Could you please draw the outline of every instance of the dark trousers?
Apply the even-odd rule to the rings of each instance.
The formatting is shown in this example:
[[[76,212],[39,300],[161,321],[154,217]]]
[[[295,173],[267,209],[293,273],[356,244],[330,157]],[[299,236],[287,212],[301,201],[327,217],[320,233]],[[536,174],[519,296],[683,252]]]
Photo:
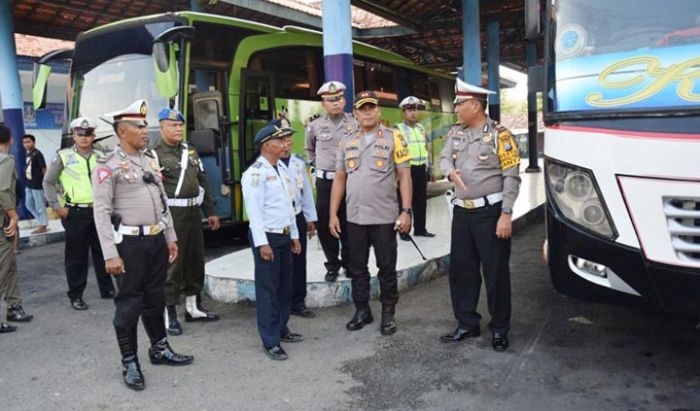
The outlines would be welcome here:
[[[341,266],[346,266],[348,255],[348,241],[346,211],[346,205],[344,197],[341,203],[338,212],[341,228],[341,235],[340,242],[330,233],[329,226],[331,189],[333,181],[318,178],[316,181],[317,195],[317,206],[318,222],[317,227],[319,239],[326,258],[325,266],[327,270],[339,271]]]
[[[369,249],[371,245],[374,249],[378,273],[378,279],[380,287],[380,300],[382,305],[393,306],[398,302],[398,292],[396,268],[397,256],[397,247],[396,232],[393,224],[365,225],[360,225],[348,222],[347,227],[348,237],[352,238],[353,244],[349,251],[348,270],[351,278],[352,290],[352,297],[357,309],[368,306],[370,295],[370,274],[368,269]]]
[[[307,263],[306,259],[307,245],[307,222],[302,211],[296,217],[296,224],[299,232],[301,247],[301,253],[298,255],[292,254],[293,270],[293,290],[291,306],[292,309],[300,309],[305,306],[305,300],[307,293]]]
[[[254,258],[255,274],[254,272],[256,300],[257,323],[263,346],[268,349],[280,344],[281,336],[289,331],[287,325],[290,315],[292,292],[292,257],[290,235],[267,233],[268,245],[272,248],[274,255],[273,261],[262,261],[258,247],[254,247],[251,233],[249,231],[249,239]]]
[[[168,250],[163,233],[155,236],[124,236],[122,242],[117,245],[118,252],[124,263],[126,273],[115,276],[118,284],[118,291],[114,300],[115,310],[113,322],[119,339],[120,330],[130,330],[133,339],[132,348],[136,349],[136,327],[140,316],[152,344],[166,337],[164,321],[164,311],[165,303],[164,286],[168,265]]]
[[[114,291],[112,280],[105,270],[105,264],[94,221],[92,208],[69,207],[69,211],[66,219],[62,221],[65,231],[65,268],[68,287],[68,297],[72,299],[82,297],[86,287],[89,262],[87,257],[91,250],[94,270],[101,296],[106,296],[110,291]]]
[[[177,238],[179,252],[176,261],[168,267],[168,272],[165,284],[166,305],[170,306],[179,304],[181,291],[186,296],[198,295],[202,291],[204,279],[204,238],[201,219],[201,213],[199,207],[193,206],[191,207],[171,207],[170,209]]]
[[[426,231],[426,227],[427,187],[428,177],[426,166],[422,165],[419,166],[411,165],[412,191],[413,224],[414,233],[419,232],[418,233]],[[399,197],[399,204],[400,202],[401,197]]]
[[[455,206],[451,234],[451,258],[449,272],[449,283],[454,314],[459,323],[460,328],[478,328],[481,315],[476,311],[479,298],[482,279],[480,271],[482,271],[486,288],[488,307],[491,318],[489,329],[493,332],[508,333],[511,313],[511,297],[509,263],[511,243],[510,239],[499,239],[495,236],[497,221],[501,213],[501,203],[471,210]]]

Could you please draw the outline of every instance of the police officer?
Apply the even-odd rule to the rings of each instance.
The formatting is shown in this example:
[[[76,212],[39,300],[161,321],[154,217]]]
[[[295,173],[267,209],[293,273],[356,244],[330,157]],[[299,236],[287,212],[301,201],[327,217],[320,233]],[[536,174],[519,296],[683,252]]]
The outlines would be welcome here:
[[[486,115],[487,96],[493,92],[464,82],[457,78],[455,106],[458,123],[449,130],[446,143],[442,150],[439,165],[442,172],[455,186],[455,196],[451,202],[454,206],[451,236],[451,259],[449,273],[450,290],[454,314],[458,322],[457,328],[451,333],[441,336],[441,342],[456,342],[480,335],[479,323],[481,316],[476,310],[481,286],[481,267],[486,288],[489,312],[491,317],[489,328],[492,333],[492,346],[495,351],[507,350],[511,310],[511,298],[509,264],[511,242],[513,205],[519,192],[519,156],[517,146],[511,133]]]
[[[340,239],[341,249],[339,249],[338,239],[332,236],[328,230],[330,197],[331,189],[335,173],[337,149],[343,136],[356,127],[356,123],[352,115],[343,112],[345,101],[343,94],[346,87],[343,83],[336,81],[330,81],[322,85],[317,93],[322,99],[322,105],[326,113],[310,122],[306,128],[305,147],[308,161],[315,169],[317,196],[317,211],[319,220],[318,231],[319,239],[326,258],[325,266],[327,270],[324,280],[332,282],[338,278],[340,267],[345,265],[348,257],[348,242],[345,228],[346,220],[346,208],[344,199],[340,204],[338,214],[342,229]],[[339,251],[341,256],[339,260]]]
[[[370,245],[375,249],[382,307],[381,333],[385,335],[393,334],[396,330],[394,317],[398,294],[396,267],[397,257],[396,230],[407,234],[411,225],[411,197],[410,160],[404,139],[400,132],[382,126],[379,121],[380,115],[376,93],[364,90],[357,95],[354,106],[359,127],[344,138],[338,149],[337,169],[332,191],[329,228],[332,234],[338,238],[344,230],[353,243],[350,248],[348,268],[352,283],[352,296],[356,309],[355,315],[345,327],[352,332],[374,321],[369,305],[370,287],[370,276],[367,265]],[[343,196],[347,202],[347,229],[343,230],[338,217],[338,212]],[[399,215],[396,181],[399,185],[402,207]]]
[[[17,266],[16,257],[13,246],[14,237],[18,231],[17,226],[19,219],[16,209],[16,177],[15,160],[9,153],[9,149],[12,143],[10,129],[0,123],[0,222],[2,226],[3,234],[0,239],[0,296],[4,295],[5,300],[8,305],[6,317],[8,321],[29,322],[34,316],[25,313],[22,307],[20,294],[17,285]],[[0,322],[0,334],[17,330],[15,326]]]
[[[316,315],[306,306],[305,301],[307,293],[307,267],[306,260],[307,238],[311,239],[315,233],[316,229],[317,213],[315,207],[311,185],[307,173],[305,160],[297,154],[291,152],[293,143],[292,136],[294,130],[290,128],[286,120],[276,120],[272,124],[290,131],[282,137],[286,145],[286,150],[281,160],[285,163],[294,195],[293,205],[296,216],[296,225],[298,230],[301,247],[301,254],[293,254],[293,290],[291,308],[291,314],[306,318],[312,318]]]
[[[427,183],[430,172],[430,166],[431,152],[430,143],[423,125],[419,123],[421,114],[425,106],[421,100],[413,96],[408,96],[401,101],[399,105],[402,111],[403,121],[398,123],[397,127],[403,135],[407,143],[408,152],[411,157],[410,163],[411,167],[413,223],[415,236],[433,237],[436,235],[426,230]],[[407,234],[401,234],[401,239],[406,241],[410,239]]]
[[[299,254],[301,249],[293,205],[294,193],[286,167],[280,159],[284,156],[287,147],[282,137],[291,133],[291,129],[272,123],[258,131],[254,139],[254,144],[259,148],[260,156],[242,175],[242,188],[246,210],[249,220],[249,239],[254,258],[257,323],[264,350],[267,356],[274,360],[285,360],[289,358],[279,342],[297,343],[303,340],[303,335],[290,332],[287,325],[290,313],[292,293],[292,254]]]
[[[93,194],[91,182],[91,172],[95,169],[97,158],[102,157],[102,153],[92,147],[95,136],[96,123],[91,119],[84,117],[73,119],[70,125],[73,132],[73,146],[59,150],[49,166],[43,182],[44,192],[50,206],[61,218],[65,231],[65,268],[68,287],[68,296],[74,309],[79,310],[87,310],[88,306],[82,298],[87,282],[89,252],[92,251],[93,264],[101,298],[113,298],[115,294],[112,278],[104,270],[104,260],[95,226],[93,212]],[[57,183],[61,188],[64,206],[60,206]]]
[[[174,230],[159,172],[159,166],[154,155],[145,149],[148,139],[146,116],[148,109],[146,100],[138,100],[127,108],[107,115],[119,139],[119,143],[112,152],[99,160],[92,177],[93,186],[95,223],[105,259],[106,272],[116,277],[119,288],[114,300],[115,306],[114,325],[122,358],[124,380],[128,388],[140,390],[146,387],[137,354],[137,325],[140,316],[151,343],[148,353],[152,364],[185,365],[194,361],[192,356],[176,354],[170,347],[167,338],[163,315],[165,305],[164,286],[168,265],[176,260],[178,252]]]
[[[212,230],[218,230],[220,225],[207,177],[195,147],[183,142],[185,119],[178,110],[163,108],[158,114],[161,138],[153,146],[151,150],[159,160],[163,182],[178,241],[179,256],[174,263],[169,266],[165,284],[166,306],[166,324],[170,335],[182,335],[182,328],[178,320],[176,306],[179,302],[181,289],[185,295],[186,307],[185,321],[215,321],[219,319],[218,315],[209,312],[201,306],[201,293],[204,280],[204,240],[200,212],[200,208],[204,211]]]

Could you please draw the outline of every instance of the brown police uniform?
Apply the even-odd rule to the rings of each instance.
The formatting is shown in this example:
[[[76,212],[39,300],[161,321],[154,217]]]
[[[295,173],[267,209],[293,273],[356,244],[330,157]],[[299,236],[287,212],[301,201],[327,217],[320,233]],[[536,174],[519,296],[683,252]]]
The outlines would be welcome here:
[[[495,236],[497,222],[502,212],[511,212],[519,190],[520,181],[518,148],[512,135],[506,128],[487,118],[486,124],[480,128],[470,128],[457,124],[450,129],[440,157],[440,168],[443,175],[448,176],[453,170],[459,170],[466,187],[466,191],[455,186],[454,209],[451,234],[451,259],[449,273],[450,289],[454,313],[460,329],[473,330],[478,329],[481,316],[476,310],[481,286],[480,267],[483,272],[491,320],[489,327],[492,332],[506,334],[509,329],[511,310],[511,300],[509,262],[511,239],[500,239]]]

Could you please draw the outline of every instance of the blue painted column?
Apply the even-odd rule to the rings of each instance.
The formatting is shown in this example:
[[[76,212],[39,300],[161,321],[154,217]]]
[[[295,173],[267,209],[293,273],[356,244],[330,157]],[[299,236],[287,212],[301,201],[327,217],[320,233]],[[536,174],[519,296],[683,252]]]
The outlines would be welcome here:
[[[19,184],[17,197],[24,197],[25,179],[24,175],[25,159],[25,151],[22,144],[22,138],[25,133],[23,121],[23,103],[14,38],[14,31],[12,17],[12,12],[9,0],[0,0],[0,63],[0,92],[4,121],[5,125],[10,129],[13,140],[10,152],[15,157],[17,173]],[[22,201],[18,210],[22,218],[27,218],[28,214]]]
[[[208,76],[206,71],[200,70],[195,70],[195,81],[197,88],[197,92],[206,91],[209,89],[209,81]],[[191,0],[191,5],[190,10],[196,12],[204,12],[204,11],[199,2],[199,0]]]
[[[498,21],[490,21],[487,26],[487,47],[488,69],[488,89],[496,92],[496,94],[489,96],[489,116],[493,119],[500,122],[500,74],[499,70],[500,64],[500,41],[499,37],[500,31],[500,25]]]
[[[539,172],[541,170],[538,164],[538,139],[537,116],[537,94],[532,87],[528,87],[528,142],[529,162],[525,172]],[[533,40],[527,43],[526,56],[526,60],[528,68],[536,66],[537,62],[537,49],[536,44]]]
[[[481,52],[479,6],[479,0],[462,0],[462,6],[463,20],[462,24],[463,42],[463,80],[474,85],[481,86]]]
[[[346,85],[344,96],[346,100],[345,111],[351,111],[354,98],[353,65],[352,36],[351,15],[350,0],[323,0],[322,14],[324,60],[324,69],[325,81],[339,81]]]

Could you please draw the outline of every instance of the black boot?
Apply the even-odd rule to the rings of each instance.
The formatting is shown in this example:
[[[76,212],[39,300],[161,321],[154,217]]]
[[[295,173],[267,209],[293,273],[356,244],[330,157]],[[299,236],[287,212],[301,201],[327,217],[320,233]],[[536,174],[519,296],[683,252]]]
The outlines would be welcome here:
[[[382,335],[390,335],[395,333],[397,328],[394,318],[395,310],[394,306],[386,305],[382,307],[382,314],[380,330]]]
[[[176,306],[166,306],[168,317],[168,324],[167,333],[172,336],[181,335],[183,332],[181,325],[178,320]]]
[[[131,334],[135,334],[135,327],[131,328],[117,327],[115,326],[119,348],[122,356],[122,372],[124,381],[128,388],[135,390],[143,390],[145,387],[145,382],[136,353],[136,348],[133,344],[135,337]]]
[[[346,329],[350,331],[354,331],[362,329],[364,326],[373,322],[373,317],[369,306],[369,305],[356,307],[356,311],[353,317],[346,325]]]
[[[149,349],[149,355],[151,363],[155,365],[160,365],[162,364],[174,366],[187,365],[193,362],[194,357],[190,355],[182,355],[174,352],[168,343],[167,338],[164,338],[152,345]]]

